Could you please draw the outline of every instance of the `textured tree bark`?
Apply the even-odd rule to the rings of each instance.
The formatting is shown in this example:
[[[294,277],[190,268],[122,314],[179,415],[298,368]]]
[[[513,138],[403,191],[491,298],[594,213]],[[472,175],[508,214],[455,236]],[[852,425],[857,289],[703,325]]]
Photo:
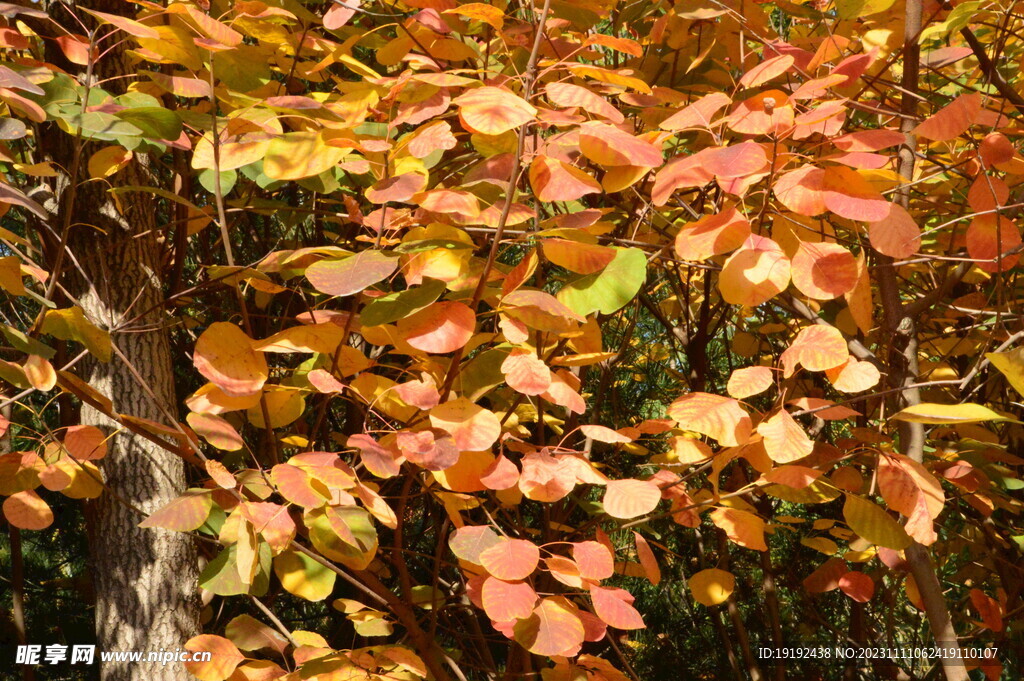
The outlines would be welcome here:
[[[86,182],[67,175],[57,178],[49,204],[55,225],[67,230],[67,254],[63,259],[64,283],[90,320],[110,330],[118,351],[109,363],[89,362],[82,378],[111,401],[116,412],[164,423],[177,412],[166,320],[163,310],[162,245],[158,239],[156,207],[150,195],[137,194],[115,200],[102,182]],[[124,430],[109,441],[109,452],[100,465],[108,490],[95,503],[91,564],[95,587],[97,648],[102,651],[147,651],[180,649],[198,631],[197,550],[190,536],[165,530],[137,528],[144,517],[175,498],[187,486],[183,460],[146,439]],[[102,681],[180,681],[191,678],[182,664],[105,663],[101,669]],[[78,153],[82,162],[75,164],[77,140],[57,131],[39,142],[55,165],[73,173],[99,147],[91,143]],[[133,72],[122,47],[114,48],[94,66],[93,79],[109,91],[127,82],[117,77]],[[150,185],[146,167],[137,160],[110,181],[123,185]],[[118,15],[133,7],[120,0],[87,0],[78,5]],[[112,421],[92,407],[83,406],[80,421],[112,433]],[[66,10],[54,3],[50,8],[55,20],[67,23]],[[50,250],[51,265],[58,254]]]

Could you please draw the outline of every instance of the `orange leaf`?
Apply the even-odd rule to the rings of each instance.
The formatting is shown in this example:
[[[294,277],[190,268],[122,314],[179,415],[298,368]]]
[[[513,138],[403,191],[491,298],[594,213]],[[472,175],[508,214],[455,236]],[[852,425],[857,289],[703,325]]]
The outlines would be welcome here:
[[[358,450],[360,454],[360,459],[367,470],[377,477],[388,478],[397,475],[400,471],[400,464],[396,459],[397,453],[393,450],[382,446],[368,434],[356,434],[348,437],[347,446]]]
[[[813,443],[798,422],[783,409],[758,425],[757,432],[763,436],[765,450],[770,458],[779,463],[788,463],[802,458],[810,454],[813,450]]]
[[[766,551],[767,547],[764,540],[764,531],[765,523],[761,518],[750,512],[732,508],[718,508],[710,513],[713,523],[725,531],[730,540],[744,547],[760,551]]]
[[[542,394],[547,391],[551,384],[552,378],[551,371],[535,353],[528,350],[516,348],[508,355],[501,365],[501,370],[509,387],[525,395],[534,396]]]
[[[867,361],[861,361],[850,356],[845,363],[839,366],[826,370],[826,375],[835,388],[841,392],[850,393],[862,392],[877,385],[881,377],[879,371],[875,365]]]
[[[516,128],[532,120],[537,115],[537,109],[507,89],[491,86],[485,86],[470,90],[456,98],[454,102],[459,108],[459,115],[464,127],[471,131],[488,135],[497,135]]]
[[[752,427],[750,417],[737,400],[713,394],[697,392],[681,396],[671,403],[668,409],[668,415],[678,423],[683,429],[703,434],[716,440],[723,446],[740,446],[748,441]]]
[[[264,354],[253,350],[253,341],[236,325],[225,322],[214,322],[207,330],[202,333],[196,343],[192,359],[198,372],[221,389],[228,397],[241,397],[259,392],[263,386],[268,376],[268,367]]]
[[[406,202],[426,187],[427,179],[424,175],[416,172],[410,172],[383,179],[364,191],[367,200],[373,203],[380,204],[390,202]]]
[[[1003,630],[1004,626],[1002,610],[998,601],[989,596],[976,587],[969,591],[969,596],[972,604],[979,613],[986,628],[994,632],[999,632]]]
[[[418,432],[401,431],[396,434],[396,445],[407,460],[428,470],[435,471],[443,471],[453,466],[458,462],[460,454],[453,438],[449,435],[440,431],[423,430]]]
[[[641,615],[630,603],[619,595],[623,593],[629,594],[620,589],[596,586],[589,588],[595,611],[599,618],[611,627],[624,630],[632,630],[646,628]]]
[[[829,300],[851,291],[857,283],[858,277],[857,262],[852,253],[838,244],[823,242],[800,242],[798,249],[792,260],[792,275],[793,283],[800,292],[809,297],[818,300]]]
[[[978,119],[982,106],[982,96],[978,93],[970,93],[959,96],[951,103],[914,128],[911,134],[935,141],[946,141],[956,138],[968,129]]]
[[[822,181],[822,198],[827,209],[836,214],[849,219],[872,222],[883,220],[889,215],[890,203],[855,169],[842,166],[832,166],[824,170]]]
[[[719,288],[723,299],[732,304],[753,307],[763,304],[786,289],[789,284],[791,275],[791,263],[779,245],[770,239],[752,234],[744,243],[742,247],[727,259],[719,276]]]
[[[800,215],[809,216],[815,216],[824,213],[827,209],[824,197],[824,190],[825,170],[809,165],[802,167],[782,175],[774,182],[773,191],[775,195],[783,205],[791,211]]]
[[[646,539],[634,530],[633,534],[635,542],[638,559],[648,580],[654,585],[658,585],[661,580],[661,572],[655,555]]]
[[[63,444],[68,453],[75,459],[79,461],[94,460],[103,458],[107,452],[106,435],[96,427],[85,425],[70,426],[66,431]]]
[[[244,443],[236,429],[226,420],[219,416],[211,414],[202,414],[190,411],[186,418],[187,423],[193,430],[215,448],[226,451],[237,451],[242,449]]]
[[[517,623],[514,628],[515,640],[536,655],[549,656],[572,656],[576,655],[585,639],[585,631],[584,626],[575,608],[563,598],[555,597],[543,599],[533,612],[530,617]]]
[[[22,529],[31,530],[40,530],[52,525],[54,518],[53,512],[47,503],[34,490],[24,490],[11,495],[4,500],[2,507],[4,515],[12,526]]]
[[[759,394],[771,387],[774,382],[773,374],[770,368],[762,366],[756,366],[737,369],[732,372],[727,385],[727,390],[730,396],[738,399],[742,399]]]
[[[869,239],[873,248],[884,255],[897,259],[910,257],[920,249],[921,239],[921,231],[912,217],[901,205],[894,203],[889,203],[889,215],[879,221],[869,223]]]
[[[572,554],[581,576],[587,579],[598,580],[609,579],[614,573],[614,557],[612,553],[604,544],[594,541],[572,543]]]
[[[472,309],[462,302],[444,301],[434,303],[408,317],[401,319],[397,322],[398,333],[410,346],[428,353],[443,354],[457,350],[467,345],[475,330],[476,316]]]
[[[495,460],[481,476],[481,481],[488,489],[497,490],[504,490],[516,486],[519,481],[520,476],[520,472],[514,463],[504,456],[499,454]]]
[[[982,141],[979,147],[979,154],[987,167],[997,166],[1012,160],[1016,152],[1015,148],[1008,138],[1002,133],[994,132],[987,135]]]
[[[437,213],[457,215],[466,218],[476,218],[480,213],[479,203],[475,195],[465,191],[459,191],[444,189],[437,189],[412,197],[423,209]]]
[[[704,96],[662,121],[659,127],[664,130],[675,131],[698,128],[710,128],[712,118],[724,107],[731,103],[730,97],[722,92],[715,92]]]
[[[494,413],[475,404],[465,397],[461,397],[430,409],[430,421],[433,426],[451,434],[460,450],[479,451],[489,449],[498,438],[501,432],[501,423]]]
[[[841,332],[834,327],[825,325],[813,325],[803,328],[791,345],[779,358],[784,367],[784,377],[789,378],[800,364],[809,371],[825,371],[842,365],[850,357],[847,344]]]
[[[233,674],[236,668],[245,658],[234,644],[229,640],[220,636],[205,634],[191,638],[184,644],[184,648],[194,654],[201,652],[210,653],[209,661],[199,662],[185,662],[186,669],[201,681],[223,681]]]
[[[212,500],[209,492],[199,492],[189,491],[171,501],[150,515],[137,526],[141,528],[158,527],[174,531],[189,532],[197,529],[205,523],[212,506]]]
[[[481,597],[484,610],[491,619],[498,622],[528,618],[532,614],[538,598],[537,594],[528,583],[504,581],[490,575],[484,582],[481,591]]]
[[[966,244],[968,253],[978,267],[985,272],[993,273],[1007,271],[1015,267],[1021,257],[1019,253],[1008,254],[1008,252],[1018,248],[1022,243],[1020,229],[1008,218],[994,214],[977,215],[971,222],[966,232]]]
[[[632,519],[649,513],[656,508],[661,498],[661,492],[657,484],[649,480],[624,479],[609,481],[602,503],[605,511],[609,516],[619,519]]]
[[[695,222],[683,225],[675,239],[675,249],[678,256],[683,260],[702,261],[713,256],[733,251],[741,246],[751,234],[749,221],[731,205],[718,213],[702,217]]]
[[[610,247],[557,238],[543,239],[543,251],[548,260],[559,266],[579,274],[592,274],[600,271],[615,258],[617,251]]]
[[[768,169],[769,161],[763,146],[754,142],[742,142],[728,146],[704,149],[698,154],[705,169],[719,178],[743,178],[757,174]]]
[[[771,80],[787,72],[793,65],[796,59],[791,55],[782,55],[760,63],[743,75],[739,82],[739,86],[745,88],[753,88]]]
[[[603,191],[599,182],[582,170],[556,159],[539,154],[532,162],[529,171],[529,181],[537,199],[547,202],[558,201],[573,201],[585,195]]]
[[[568,83],[548,83],[545,87],[545,92],[549,101],[560,107],[577,107],[589,113],[600,116],[615,124],[622,123],[625,119],[622,113],[604,98],[586,88]]]
[[[591,122],[580,126],[579,144],[582,154],[593,162],[606,166],[632,166],[653,167],[660,166],[663,162],[661,150],[652,143],[638,138],[614,126],[596,122]]]
[[[514,581],[526,579],[533,573],[539,562],[540,555],[538,547],[533,543],[527,540],[517,539],[510,539],[503,537],[479,554],[480,564],[493,576],[506,581]]]
[[[842,575],[838,580],[838,585],[841,591],[853,600],[862,603],[870,601],[874,595],[875,589],[875,584],[869,575],[858,571],[850,571]]]

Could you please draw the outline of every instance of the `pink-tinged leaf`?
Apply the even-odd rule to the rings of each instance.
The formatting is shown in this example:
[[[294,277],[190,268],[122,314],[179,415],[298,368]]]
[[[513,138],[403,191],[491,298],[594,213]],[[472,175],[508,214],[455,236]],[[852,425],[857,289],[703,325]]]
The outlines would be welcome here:
[[[632,442],[633,438],[611,429],[604,426],[596,425],[584,425],[579,427],[584,436],[604,443],[615,444]]]
[[[460,559],[477,565],[481,564],[480,554],[485,550],[498,544],[502,538],[496,532],[486,525],[480,526],[465,526],[457,529],[449,539],[449,546],[454,554]]]
[[[738,103],[726,120],[728,127],[738,133],[748,135],[762,135],[772,133],[779,135],[789,132],[793,125],[794,117],[794,110],[786,93],[779,90],[767,90]]]
[[[628,602],[620,596],[622,589],[607,588],[594,585],[590,587],[590,592],[596,614],[607,624],[612,627],[623,630],[632,630],[646,628],[639,612]]]
[[[676,191],[680,189],[702,186],[714,180],[714,175],[703,164],[703,158],[700,153],[687,156],[678,156],[672,159],[657,171],[651,193],[652,202],[657,206],[665,205]]]
[[[794,286],[803,294],[816,300],[830,300],[853,290],[858,280],[858,269],[856,259],[851,252],[838,244],[825,242],[801,242],[792,262],[792,278]]]
[[[391,276],[398,267],[399,259],[387,255],[380,251],[370,249],[341,260],[322,260],[312,264],[306,270],[306,277],[317,291],[335,296],[348,296],[362,292],[369,287]]]
[[[506,581],[516,581],[525,579],[533,573],[539,562],[540,555],[538,547],[528,540],[503,538],[479,553],[480,564],[493,576]]]
[[[192,5],[185,5],[184,9],[192,20],[196,23],[200,30],[222,46],[235,47],[241,44],[244,36],[227,25],[204,13]]]
[[[528,583],[504,581],[492,576],[484,581],[481,592],[481,598],[485,612],[494,621],[505,621],[523,619],[530,617],[538,600],[538,595]]]
[[[661,499],[660,489],[656,483],[650,480],[644,481],[633,479],[622,479],[608,482],[602,503],[605,511],[609,516],[619,519],[630,519],[645,515],[653,511]]]
[[[584,171],[557,159],[542,155],[538,155],[532,160],[529,171],[529,181],[534,193],[538,200],[546,202],[565,201],[574,201],[588,194],[601,192],[602,188],[599,182]]]
[[[252,340],[238,327],[228,322],[216,322],[203,332],[197,341],[193,355],[193,362],[198,372],[220,388],[227,395],[233,397],[241,397],[259,392],[268,377],[268,368],[264,354],[254,350]]]
[[[370,436],[365,434],[358,434],[348,437],[347,446],[358,450],[364,467],[377,477],[388,478],[397,475],[400,471],[400,464],[397,460],[397,452],[382,446]]]
[[[217,415],[191,412],[186,417],[187,424],[200,436],[215,448],[225,451],[239,451],[244,445],[243,440],[236,429],[228,421]]]
[[[649,168],[659,166],[663,163],[661,150],[654,144],[636,137],[614,126],[602,123],[592,122],[580,126],[580,149],[584,156],[593,162],[605,166],[613,167],[620,166],[640,166]]]
[[[52,525],[54,518],[53,512],[47,503],[33,490],[24,490],[11,495],[4,500],[2,507],[4,516],[11,525],[18,528],[28,530],[40,530]]]
[[[875,584],[871,577],[862,572],[856,571],[850,571],[842,575],[838,580],[838,585],[841,591],[853,600],[861,603],[865,603],[871,600],[874,594],[875,588]]]
[[[519,482],[519,488],[528,499],[545,502],[552,502],[564,498],[575,488],[577,478],[574,466],[564,457],[555,458],[546,449],[525,455],[521,460],[522,469]]]
[[[548,657],[557,656],[573,656],[577,654],[585,639],[585,629],[575,607],[563,598],[544,598],[528,618],[520,621],[514,627],[515,640],[532,653]]]
[[[295,523],[285,506],[268,502],[244,502],[239,506],[240,514],[252,524],[254,528],[267,542],[276,554],[286,549],[294,538],[297,530]]]
[[[967,198],[969,206],[976,212],[981,213],[994,210],[1000,206],[1005,206],[1008,202],[1010,191],[1008,185],[1002,179],[986,174],[979,174],[969,189]]]
[[[428,410],[438,405],[440,400],[440,395],[433,377],[428,374],[424,373],[420,381],[409,381],[395,386],[394,391],[402,401],[409,405],[421,409]]]
[[[786,73],[794,64],[795,60],[792,55],[781,55],[762,62],[751,69],[743,75],[739,82],[739,86],[745,88],[751,88],[756,87]]]
[[[779,463],[788,463],[802,458],[810,454],[813,449],[813,443],[802,428],[788,412],[783,410],[758,425],[757,432],[763,436],[765,450],[771,459]]]
[[[137,526],[141,528],[157,527],[174,531],[189,532],[197,529],[205,523],[213,504],[211,495],[207,492],[195,492],[189,491],[178,497],[151,514]]]
[[[236,479],[232,473],[219,461],[212,459],[207,459],[204,463],[204,468],[216,484],[223,489],[234,489],[238,484]]]
[[[567,83],[548,83],[545,87],[545,93],[549,101],[560,107],[574,107],[579,108],[588,113],[602,117],[616,124],[622,123],[625,119],[622,113],[603,97],[583,87]]]
[[[827,209],[832,212],[848,219],[871,222],[883,220],[889,215],[891,205],[856,169],[840,166],[832,166],[824,170],[822,181],[822,198]]]
[[[533,396],[543,394],[551,386],[552,376],[551,372],[547,365],[531,351],[517,348],[508,354],[501,366],[501,370],[509,387],[524,395]]]
[[[434,152],[452,149],[459,143],[452,133],[450,125],[445,121],[435,121],[418,129],[409,140],[408,145],[409,152],[415,157],[422,159]]]
[[[672,402],[668,409],[668,415],[678,423],[681,428],[711,437],[724,446],[738,446],[746,443],[749,439],[752,428],[750,416],[735,399],[708,393],[697,392],[684,395]]]
[[[594,541],[572,543],[572,555],[582,577],[587,579],[599,581],[610,578],[614,573],[614,557],[611,551],[602,543]]]
[[[330,492],[324,484],[314,479],[303,469],[290,464],[277,464],[271,470],[271,481],[280,493],[287,501],[305,508],[317,508],[329,502],[331,498]]]
[[[711,512],[711,518],[715,525],[725,531],[730,540],[737,544],[754,550],[763,551],[767,550],[764,538],[765,523],[761,518],[750,512],[733,508],[718,508]]]
[[[104,23],[112,25],[134,37],[146,39],[155,39],[161,37],[156,29],[129,18],[114,14],[106,13],[82,7],[82,11],[92,15]]]
[[[85,425],[70,426],[66,431],[63,444],[68,453],[75,459],[79,461],[96,460],[104,457],[107,453],[106,435],[96,427]]]
[[[552,385],[542,394],[543,398],[574,413],[580,414],[586,410],[586,404],[579,392],[580,386],[580,381],[576,376],[565,370],[559,370],[552,374]]]
[[[791,263],[779,245],[770,239],[752,234],[738,251],[734,253],[727,259],[719,276],[719,289],[724,300],[731,304],[755,307],[766,302],[786,289],[790,283],[791,273]]]
[[[997,600],[989,596],[979,589],[974,588],[969,591],[969,597],[972,604],[979,614],[984,624],[984,626],[994,632],[1000,632],[1004,629],[1003,613],[999,603]]]
[[[418,195],[412,198],[425,210],[446,215],[456,215],[468,219],[477,217],[480,213],[480,206],[476,196],[468,192],[445,189],[436,189]]]
[[[324,14],[322,19],[324,28],[331,31],[337,30],[347,24],[355,14],[361,3],[361,0],[346,0],[344,4],[332,4]]]
[[[464,396],[434,407],[430,412],[430,421],[433,426],[451,434],[460,451],[481,451],[489,449],[497,440],[501,432],[501,422],[494,413],[473,403]]]
[[[785,207],[796,214],[807,216],[815,216],[824,213],[827,209],[824,198],[824,190],[825,170],[812,166],[807,165],[779,176],[773,187],[774,194]]]
[[[188,98],[208,98],[212,96],[213,92],[209,81],[196,78],[190,76],[170,75],[161,72],[149,71],[139,71],[139,74],[147,76],[161,89],[176,96]]]
[[[428,180],[424,175],[414,172],[410,172],[382,180],[365,191],[366,199],[373,203],[380,204],[390,202],[403,203],[409,201],[414,196],[425,189]]]
[[[1004,216],[993,214],[978,215],[971,221],[966,234],[966,244],[968,253],[980,270],[990,273],[1008,271],[1016,266],[1021,257],[1019,252],[1008,253],[1018,249],[1022,243],[1020,230],[1014,222]]]
[[[601,271],[615,258],[617,251],[610,247],[557,238],[548,238],[543,241],[543,251],[548,260],[559,266],[579,274],[591,274]]]
[[[759,366],[736,369],[732,372],[727,385],[727,391],[733,398],[742,399],[762,393],[774,384],[774,377],[772,371],[769,367]]]
[[[880,253],[896,259],[908,258],[916,253],[920,249],[921,239],[921,231],[914,219],[900,204],[890,203],[889,214],[880,221],[869,223],[869,237],[872,247]]]
[[[730,252],[742,246],[751,233],[749,221],[731,205],[718,213],[702,217],[695,222],[683,224],[675,239],[675,249],[678,256],[683,260],[702,261],[714,256]]]
[[[396,443],[398,448],[407,460],[428,470],[437,471],[445,470],[455,465],[458,461],[460,452],[453,438],[448,434],[442,431],[423,430],[418,432],[401,431],[396,434]]]
[[[914,128],[911,134],[935,141],[946,141],[954,139],[963,133],[973,124],[977,121],[982,109],[982,95],[978,93],[969,93],[960,96],[951,103]]]
[[[655,586],[659,584],[661,580],[661,572],[655,555],[650,545],[644,537],[635,531],[633,533],[638,559],[648,580]]]
[[[702,128],[710,128],[712,119],[716,114],[731,103],[730,97],[722,92],[715,92],[704,96],[690,104],[663,121],[659,126],[662,130],[675,131]]]
[[[481,481],[488,489],[497,490],[503,490],[512,488],[518,484],[520,476],[519,470],[513,462],[508,459],[503,455],[499,455],[490,466],[486,469],[481,477]]]
[[[411,346],[422,351],[435,354],[443,354],[455,351],[465,346],[473,335],[476,323],[476,316],[472,309],[463,303],[450,301],[440,301],[432,304],[408,317],[401,319],[397,322],[398,333]]]
[[[755,175],[768,169],[769,161],[764,146],[754,142],[742,142],[728,146],[705,149],[698,153],[705,169],[719,178],[741,178]]]
[[[532,120],[537,114],[537,110],[527,102],[510,91],[499,87],[485,86],[470,90],[456,98],[454,102],[459,108],[459,115],[463,126],[470,131],[490,135],[497,135],[516,128]]]
[[[346,386],[335,378],[329,371],[322,369],[314,369],[307,374],[307,379],[310,383],[318,392],[326,394],[334,394],[341,393],[345,390]]]

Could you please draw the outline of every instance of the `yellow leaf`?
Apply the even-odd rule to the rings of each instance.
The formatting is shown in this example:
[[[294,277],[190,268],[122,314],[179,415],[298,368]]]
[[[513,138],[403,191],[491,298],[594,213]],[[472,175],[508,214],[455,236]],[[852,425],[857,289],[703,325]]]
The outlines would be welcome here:
[[[864,539],[874,544],[895,550],[901,550],[910,545],[911,539],[902,526],[882,508],[874,503],[853,495],[848,494],[844,505],[843,512],[845,518],[852,531]]]
[[[320,563],[305,555],[288,549],[273,560],[274,571],[285,590],[295,595],[310,601],[320,601],[325,599],[333,592],[336,574]]]
[[[735,587],[735,578],[732,573],[716,568],[709,568],[693,574],[687,582],[692,595],[697,602],[709,607],[724,603],[733,592]]]
[[[998,353],[990,353],[986,354],[986,358],[990,361],[992,365],[1002,373],[1013,388],[1024,397],[1024,345],[1014,350]]]
[[[913,423],[932,424],[950,424],[973,423],[988,421],[1015,421],[979,404],[967,403],[952,405],[932,403],[923,403],[906,408],[889,418]]]
[[[9,293],[16,296],[24,295],[26,292],[22,279],[20,260],[17,256],[7,256],[0,258],[0,286]]]

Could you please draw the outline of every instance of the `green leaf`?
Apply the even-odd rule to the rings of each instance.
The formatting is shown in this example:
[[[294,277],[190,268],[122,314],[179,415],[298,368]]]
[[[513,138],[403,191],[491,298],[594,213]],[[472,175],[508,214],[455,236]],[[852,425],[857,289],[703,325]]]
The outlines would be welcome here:
[[[55,353],[54,349],[29,336],[23,332],[12,327],[1,325],[0,330],[14,348],[20,352],[32,355],[37,355],[46,359],[51,359]]]
[[[882,508],[874,503],[853,495],[847,495],[843,510],[844,517],[851,530],[864,539],[876,545],[896,550],[904,549],[911,544],[911,539],[902,526]]]
[[[367,568],[376,553],[378,543],[377,534],[369,515],[365,510],[357,507],[336,507],[328,506],[308,512],[305,519],[311,541],[316,549],[326,558],[340,562],[351,569],[360,570]]]
[[[585,316],[597,311],[603,314],[611,314],[620,309],[632,300],[643,284],[646,278],[647,259],[643,251],[634,248],[618,249],[616,257],[600,272],[581,277],[569,283],[560,290],[557,295],[558,300],[577,313]]]
[[[251,585],[244,584],[238,575],[237,560],[237,544],[230,545],[209,562],[199,577],[199,586],[217,595],[225,596],[245,594],[250,594],[258,597],[266,594],[268,590],[271,565],[271,550],[268,543],[260,542],[258,549],[258,569]]]
[[[391,323],[407,317],[435,302],[445,292],[446,286],[444,282],[432,279],[426,279],[422,285],[400,292],[392,293],[375,299],[363,308],[360,314],[360,321],[363,326],[374,326]]]
[[[143,135],[142,129],[109,113],[93,111],[82,114],[77,113],[60,117],[58,123],[65,132],[74,135],[80,128],[83,138],[107,141],[114,141],[124,137],[138,137]]]
[[[930,424],[947,424],[974,423],[988,421],[1014,421],[982,405],[971,403],[951,405],[932,403],[922,403],[907,408],[893,415],[891,419],[915,423]]]
[[[234,169],[220,172],[220,188],[222,196],[226,196],[232,190],[236,183],[238,175]],[[199,182],[206,190],[212,194],[216,194],[215,175],[213,169],[204,169],[198,175]]]
[[[143,136],[151,139],[175,141],[180,137],[182,129],[182,121],[175,113],[162,107],[140,107],[123,110],[115,114],[116,117],[132,125],[141,130]]]

